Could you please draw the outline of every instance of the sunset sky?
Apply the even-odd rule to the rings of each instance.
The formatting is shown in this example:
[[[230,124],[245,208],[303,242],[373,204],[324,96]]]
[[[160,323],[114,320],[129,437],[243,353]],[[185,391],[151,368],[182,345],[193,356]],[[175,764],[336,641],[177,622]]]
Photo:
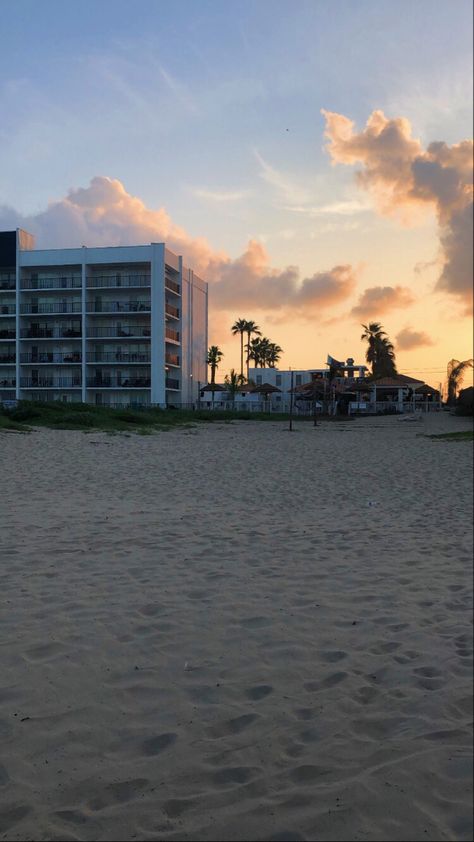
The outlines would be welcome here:
[[[210,340],[226,353],[218,377],[239,363],[239,343],[228,330],[236,318],[254,319],[269,338],[285,348],[279,367],[306,368],[323,366],[328,355],[362,361],[361,322],[381,321],[395,345],[399,370],[436,385],[444,379],[448,360],[472,357],[471,285],[472,281],[472,6],[470,0],[235,0],[231,4],[218,0],[84,0],[79,4],[53,0],[2,2],[0,70],[0,230],[23,226],[37,235],[37,246],[112,245],[166,240],[172,249],[184,254],[210,284]]]

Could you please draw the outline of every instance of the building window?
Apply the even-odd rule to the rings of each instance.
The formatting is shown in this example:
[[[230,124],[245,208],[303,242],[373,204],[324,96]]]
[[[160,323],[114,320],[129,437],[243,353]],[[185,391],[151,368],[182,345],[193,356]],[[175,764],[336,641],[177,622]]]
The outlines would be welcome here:
[[[256,377],[256,381],[257,385],[261,385],[262,383],[262,375],[257,375]]]
[[[281,374],[277,374],[276,377],[276,387],[281,386],[282,382],[282,376]]]
[[[296,386],[298,386],[302,385],[302,375],[300,374],[296,374]]]

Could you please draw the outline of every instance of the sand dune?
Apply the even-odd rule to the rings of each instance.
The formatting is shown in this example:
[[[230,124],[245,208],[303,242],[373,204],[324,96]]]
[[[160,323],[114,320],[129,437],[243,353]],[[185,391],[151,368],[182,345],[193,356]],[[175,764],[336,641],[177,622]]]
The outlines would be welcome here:
[[[0,689],[0,838],[13,840],[466,840],[472,838],[472,544],[470,520],[472,501],[472,446],[467,442],[433,441],[418,434],[469,427],[468,422],[441,413],[418,424],[400,424],[396,418],[373,418],[317,427],[300,421],[291,435],[281,423],[215,424],[143,437],[45,430],[26,435],[0,435],[1,668]]]

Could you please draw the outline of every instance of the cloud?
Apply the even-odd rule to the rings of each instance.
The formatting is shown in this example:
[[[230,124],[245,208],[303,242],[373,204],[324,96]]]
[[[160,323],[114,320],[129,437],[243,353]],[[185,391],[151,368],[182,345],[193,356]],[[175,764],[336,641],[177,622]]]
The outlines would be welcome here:
[[[431,346],[435,344],[433,340],[424,332],[414,330],[409,327],[406,327],[399,332],[396,336],[396,340],[397,350],[412,350],[419,347],[427,346]]]
[[[200,275],[210,283],[210,304],[212,309],[229,311],[244,306],[270,311],[288,312],[303,317],[340,303],[353,293],[356,283],[356,272],[350,265],[336,266],[325,272],[318,272],[301,280],[298,266],[289,266],[284,269],[273,269],[263,243],[251,239],[244,253],[235,260],[224,252],[215,252],[205,238],[194,238],[174,223],[164,208],[154,210],[147,207],[142,200],[129,194],[119,180],[96,175],[87,187],[71,189],[65,198],[51,203],[45,210],[33,216],[23,217],[11,208],[0,207],[0,228],[23,227],[36,235],[39,248],[77,247],[82,244],[89,246],[115,246],[165,241],[171,250],[184,256],[186,262]]]
[[[288,175],[279,171],[264,160],[258,151],[254,149],[254,154],[261,168],[259,175],[261,179],[275,189],[286,202],[293,204],[302,204],[308,201],[310,197],[308,191],[295,183]]]
[[[214,307],[225,310],[234,307],[251,307],[268,311],[290,310],[302,316],[309,316],[315,312],[340,303],[346,299],[353,293],[356,283],[356,274],[351,266],[336,266],[326,272],[318,272],[301,280],[298,267],[289,266],[282,270],[277,270],[270,267],[267,253],[262,243],[251,239],[244,254],[236,260],[230,261],[220,267],[219,277],[213,285],[210,294]]]
[[[343,115],[322,110],[326,123],[325,135],[328,140],[327,148],[334,164],[363,164],[356,176],[358,184],[373,195],[381,213],[397,217],[407,224],[413,221],[413,213],[433,209],[438,217],[441,257],[441,270],[436,287],[437,291],[447,292],[457,297],[468,306],[472,298],[473,264],[472,212],[473,204],[472,167],[473,144],[469,139],[450,146],[443,142],[430,143],[425,150],[419,140],[411,137],[411,125],[406,118],[388,119],[381,110],[371,114],[363,131],[358,133],[354,129],[354,122]]]
[[[239,201],[251,195],[251,191],[211,191],[206,189],[196,188],[192,190],[195,197],[214,202],[223,203]]]
[[[358,303],[351,309],[351,315],[357,318],[366,318],[370,316],[380,315],[389,312],[390,310],[404,308],[409,306],[415,301],[415,297],[408,288],[399,286],[394,287],[388,286],[377,286],[365,289],[359,298]]]
[[[343,200],[320,206],[295,205],[287,207],[284,209],[292,212],[306,215],[312,217],[323,215],[336,216],[351,216],[357,214],[364,213],[372,209],[372,204],[369,202],[365,202],[355,199],[350,200]]]

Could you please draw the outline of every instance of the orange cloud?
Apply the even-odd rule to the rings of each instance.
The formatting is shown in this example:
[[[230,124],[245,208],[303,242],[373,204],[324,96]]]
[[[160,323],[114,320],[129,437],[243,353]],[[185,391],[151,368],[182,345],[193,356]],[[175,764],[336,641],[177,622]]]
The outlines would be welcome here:
[[[396,344],[398,350],[412,350],[419,347],[427,346],[431,346],[435,344],[428,334],[420,331],[416,331],[408,327],[400,331],[396,336]]]
[[[472,163],[473,144],[470,139],[451,146],[443,142],[432,143],[424,150],[419,140],[411,137],[411,124],[404,118],[388,119],[381,110],[371,113],[363,132],[355,133],[353,121],[342,115],[322,110],[326,120],[327,148],[334,163],[361,164],[363,168],[356,175],[358,183],[373,195],[382,214],[402,216],[407,222],[406,211],[434,208],[438,218],[442,266],[436,289],[455,295],[469,307],[472,297],[473,265],[473,239],[472,230],[473,208]]]
[[[336,266],[326,272],[320,272],[300,281],[298,267],[290,266],[283,270],[275,270],[270,267],[266,250],[260,242],[250,241],[245,253],[236,260],[229,260],[221,265],[218,278],[212,285],[210,292],[210,299],[215,307],[222,309],[250,306],[256,309],[275,310],[289,309],[302,315],[308,314],[316,309],[322,309],[345,300],[354,290],[356,282],[355,274],[351,266]]]
[[[0,212],[0,221],[8,218],[7,224],[22,225],[37,235],[39,247],[76,247],[80,244],[91,246],[123,245],[165,241],[171,250],[183,255],[188,263],[210,283],[210,304],[213,309],[229,310],[248,305],[255,309],[274,310],[288,310],[303,317],[310,312],[341,302],[353,292],[356,282],[355,273],[351,266],[336,266],[329,270],[301,280],[298,266],[289,266],[283,270],[272,268],[266,250],[260,242],[251,239],[243,255],[233,260],[224,252],[214,251],[205,238],[194,238],[174,223],[163,207],[157,210],[149,209],[140,199],[129,194],[119,180],[98,176],[92,179],[88,187],[71,190],[64,199],[50,204],[46,210],[33,217],[21,219],[13,211]]]
[[[357,318],[366,318],[370,316],[380,315],[394,309],[404,308],[411,305],[415,301],[415,297],[408,288],[399,286],[395,287],[387,286],[383,287],[377,286],[365,289],[359,298],[358,303],[351,309],[351,315]]]

